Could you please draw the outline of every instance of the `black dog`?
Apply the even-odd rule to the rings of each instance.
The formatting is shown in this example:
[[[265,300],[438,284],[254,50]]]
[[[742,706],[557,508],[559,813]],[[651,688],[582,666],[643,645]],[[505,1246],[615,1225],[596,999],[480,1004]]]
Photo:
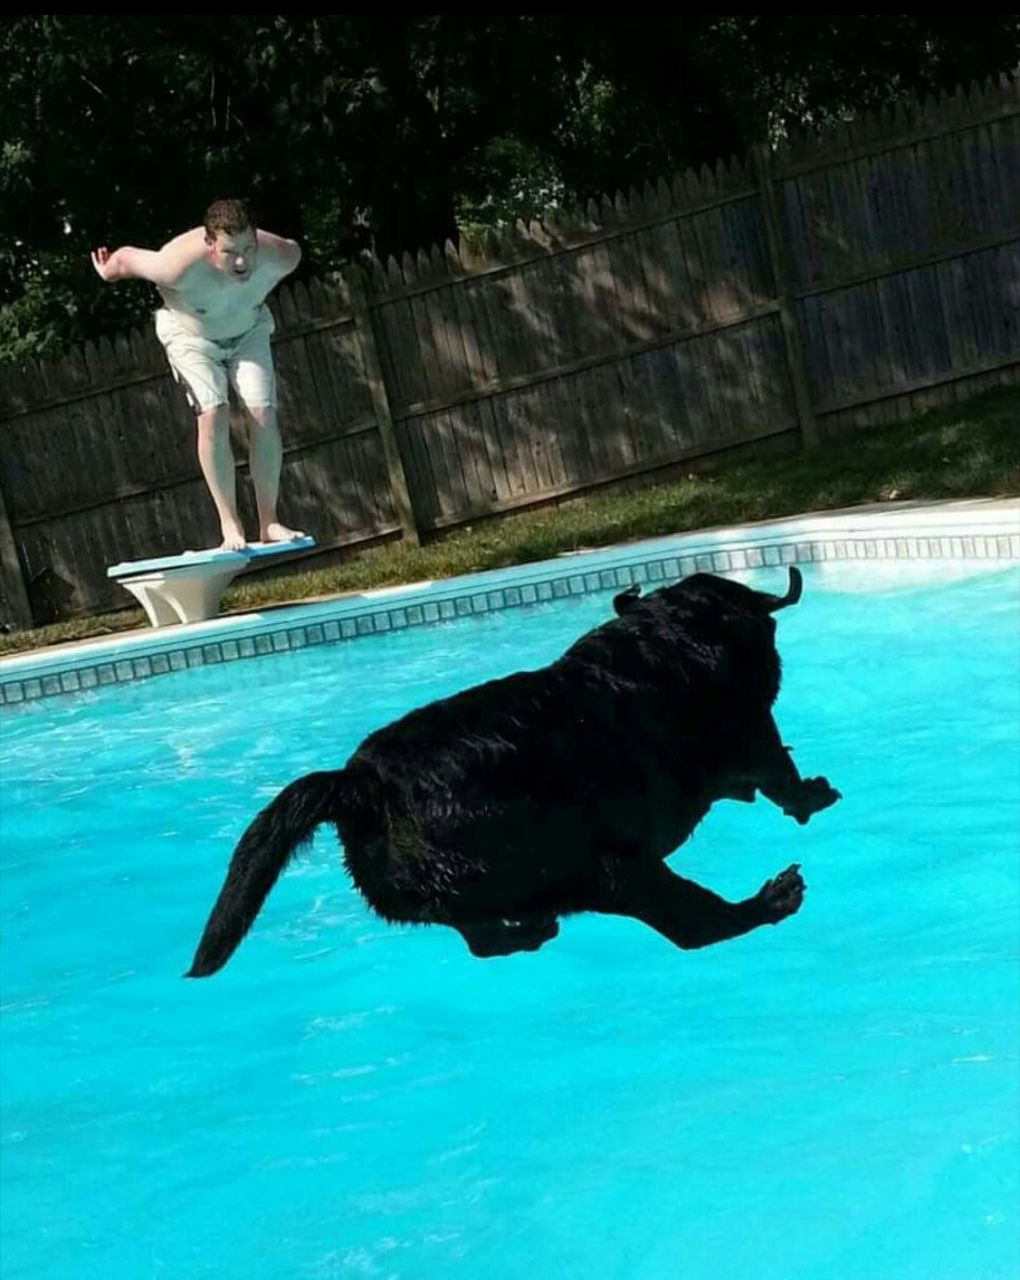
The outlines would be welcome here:
[[[791,566],[789,593],[779,598],[703,573],[641,599],[633,587],[613,601],[618,617],[584,636],[548,667],[495,680],[426,706],[367,737],[342,770],[313,773],[290,784],[252,823],[238,844],[188,977],[206,976],[224,965],[250,926],[289,858],[322,822],[333,822],[344,844],[346,868],[368,903],[386,920],[449,925],[459,931],[476,957],[536,949],[558,933],[558,916],[588,911],[635,917],[683,948],[702,947],[782,919],[799,909],[805,886],[795,864],[749,898],[733,904],[672,872],[662,861],[686,840],[717,799],[753,800],[757,790],[801,823],[840,798],[824,778],[801,779],[782,743],[770,711],[781,683],[772,612],[800,599],[802,576]]]

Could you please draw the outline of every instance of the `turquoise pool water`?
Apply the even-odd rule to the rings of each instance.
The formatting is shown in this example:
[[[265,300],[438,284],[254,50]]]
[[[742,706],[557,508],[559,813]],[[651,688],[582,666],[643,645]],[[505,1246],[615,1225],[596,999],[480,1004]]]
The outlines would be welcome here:
[[[802,830],[764,802],[719,804],[672,865],[727,896],[744,896],[790,861],[802,862],[809,895],[795,919],[698,953],[680,953],[635,921],[575,917],[542,952],[480,963],[451,931],[387,927],[369,915],[342,873],[330,832],[286,874],[227,970],[205,983],[181,981],[239,831],[280,786],[308,770],[340,764],[366,732],[431,698],[551,657],[609,614],[609,594],[364,641],[206,669],[8,712],[0,741],[2,780],[2,1040],[2,1256],[4,1280],[328,1280],[560,1280],[890,1280],[1014,1280],[1020,1271],[1020,983],[1020,571],[1010,568],[938,586],[900,585],[864,594],[807,568],[804,602],[778,619],[786,676],[776,715],[804,773],[828,775],[846,798]],[[781,590],[783,574],[770,573],[759,584]]]

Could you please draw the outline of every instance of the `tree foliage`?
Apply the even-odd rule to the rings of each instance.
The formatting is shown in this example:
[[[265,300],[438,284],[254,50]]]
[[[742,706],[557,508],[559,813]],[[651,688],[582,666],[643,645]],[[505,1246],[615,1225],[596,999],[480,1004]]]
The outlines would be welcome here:
[[[1020,26],[1015,15],[949,17],[933,15],[833,16],[762,15],[593,17],[522,15],[478,17],[397,14],[384,16],[22,16],[8,19],[0,35],[0,362],[41,353],[136,322],[155,305],[147,286],[104,288],[92,272],[87,253],[93,244],[155,246],[198,221],[205,206],[219,195],[251,197],[263,226],[302,240],[306,272],[326,272],[365,249],[384,257],[457,237],[465,229],[498,225],[725,156],[798,124],[818,125],[870,107],[1010,70],[1020,61]]]

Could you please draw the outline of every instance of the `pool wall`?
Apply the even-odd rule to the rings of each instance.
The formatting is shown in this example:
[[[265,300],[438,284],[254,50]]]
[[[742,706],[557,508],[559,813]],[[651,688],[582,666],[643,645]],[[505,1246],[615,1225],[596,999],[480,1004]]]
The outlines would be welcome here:
[[[1001,563],[1020,560],[1020,500],[1009,499],[873,508],[702,531],[562,555],[554,559],[462,577],[369,592],[157,630],[134,631],[109,638],[23,654],[0,661],[0,704],[11,705],[154,677],[172,672],[358,638],[642,583],[654,587],[700,571],[720,573],[823,562],[932,560]]]

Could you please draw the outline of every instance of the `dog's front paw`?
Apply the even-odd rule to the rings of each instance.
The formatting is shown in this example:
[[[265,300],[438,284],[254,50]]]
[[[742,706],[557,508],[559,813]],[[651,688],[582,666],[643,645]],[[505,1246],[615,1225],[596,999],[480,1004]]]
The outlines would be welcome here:
[[[800,789],[794,802],[784,808],[784,812],[795,819],[799,824],[804,825],[812,815],[831,806],[842,798],[840,793],[832,787],[825,777],[802,779]]]
[[[758,892],[755,899],[762,911],[765,922],[774,924],[796,912],[801,906],[806,887],[800,872],[800,864],[794,864],[766,882]]]

